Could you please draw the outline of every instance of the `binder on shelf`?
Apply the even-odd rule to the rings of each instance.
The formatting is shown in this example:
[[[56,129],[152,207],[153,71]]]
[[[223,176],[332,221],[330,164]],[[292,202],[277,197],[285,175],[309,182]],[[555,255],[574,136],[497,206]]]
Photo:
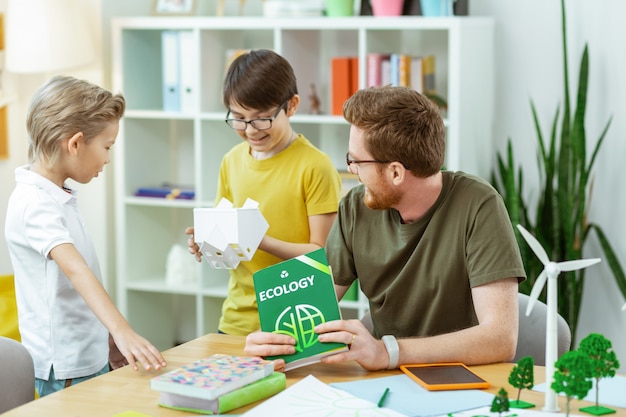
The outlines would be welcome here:
[[[163,100],[163,111],[180,111],[180,79],[179,74],[180,70],[179,47],[179,31],[166,30],[161,33],[162,41]]]
[[[332,103],[331,110],[331,114],[341,116],[344,102],[358,89],[358,57],[333,57],[331,60],[331,99]]]
[[[180,111],[184,113],[190,113],[195,110],[196,90],[194,86],[195,72],[196,71],[195,58],[196,54],[194,46],[194,40],[193,31],[179,31],[179,64],[180,86]]]
[[[350,92],[349,96],[353,95],[359,88],[359,64],[358,57],[350,57]]]

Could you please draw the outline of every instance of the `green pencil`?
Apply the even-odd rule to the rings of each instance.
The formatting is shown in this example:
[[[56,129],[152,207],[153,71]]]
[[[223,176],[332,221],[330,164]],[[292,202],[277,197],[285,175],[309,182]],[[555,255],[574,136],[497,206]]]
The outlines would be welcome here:
[[[383,406],[385,400],[390,390],[389,388],[386,388],[384,392],[379,400],[377,405],[379,408]]]

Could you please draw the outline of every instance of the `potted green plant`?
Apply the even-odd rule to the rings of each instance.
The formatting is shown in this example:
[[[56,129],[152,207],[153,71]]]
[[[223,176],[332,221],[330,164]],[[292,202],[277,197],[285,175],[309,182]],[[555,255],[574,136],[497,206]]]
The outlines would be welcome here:
[[[604,255],[601,259],[608,264],[620,290],[626,299],[626,275],[602,228],[588,219],[588,202],[592,192],[592,167],[611,123],[610,116],[595,145],[591,157],[587,156],[585,120],[589,66],[588,46],[585,45],[580,62],[579,79],[574,110],[570,107],[568,59],[565,2],[561,0],[562,36],[564,87],[563,110],[557,109],[548,135],[544,135],[533,100],[531,107],[539,147],[538,166],[540,173],[539,196],[533,218],[523,193],[523,169],[515,164],[512,142],[509,137],[505,156],[497,155],[497,168],[493,175],[492,182],[504,198],[513,225],[521,224],[537,238],[553,261],[582,259],[584,246],[591,232],[595,232]],[[558,288],[558,304],[559,312],[569,324],[572,332],[572,341],[575,338],[584,286],[585,270],[561,273]],[[529,294],[534,282],[544,267],[523,241],[516,227],[514,227],[528,278],[520,287],[520,291]],[[540,299],[545,301],[545,289]]]

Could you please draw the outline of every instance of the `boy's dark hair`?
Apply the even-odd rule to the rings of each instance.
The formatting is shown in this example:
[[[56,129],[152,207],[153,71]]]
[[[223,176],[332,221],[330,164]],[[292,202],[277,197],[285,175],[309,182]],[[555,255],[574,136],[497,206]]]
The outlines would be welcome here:
[[[231,103],[236,103],[246,109],[268,110],[281,105],[298,93],[296,78],[292,67],[286,59],[273,51],[264,49],[252,50],[237,57],[229,67],[224,80],[223,89],[223,103],[228,109]]]

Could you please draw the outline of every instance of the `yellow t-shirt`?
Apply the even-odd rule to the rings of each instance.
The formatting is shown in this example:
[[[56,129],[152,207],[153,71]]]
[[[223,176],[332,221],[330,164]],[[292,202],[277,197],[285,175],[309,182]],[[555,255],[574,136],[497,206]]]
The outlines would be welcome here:
[[[225,197],[232,202],[234,207],[241,207],[248,198],[257,201],[261,212],[269,224],[267,235],[280,240],[297,243],[308,243],[310,238],[308,216],[337,212],[341,190],[341,180],[329,157],[314,146],[304,136],[300,135],[293,143],[278,154],[268,159],[258,160],[251,157],[248,144],[244,142],[232,148],[224,157],[221,163],[216,203]],[[222,316],[219,323],[219,330],[228,334],[246,335],[260,328],[256,300],[252,278],[253,273],[283,260],[264,251],[258,250],[251,261],[241,262],[237,268],[231,271],[227,297],[222,308]]]

